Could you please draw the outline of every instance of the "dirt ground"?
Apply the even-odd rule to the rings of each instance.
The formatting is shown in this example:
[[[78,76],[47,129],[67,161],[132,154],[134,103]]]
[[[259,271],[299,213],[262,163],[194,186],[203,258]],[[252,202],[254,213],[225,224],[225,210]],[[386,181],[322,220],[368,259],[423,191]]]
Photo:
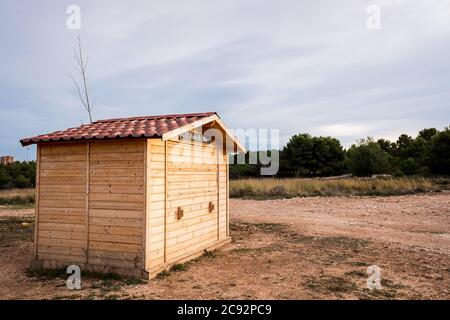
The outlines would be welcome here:
[[[66,276],[35,275],[26,272],[32,253],[32,223],[33,209],[21,210],[0,209],[0,299],[7,299],[450,299],[450,192],[390,197],[318,197],[260,201],[230,199],[231,231],[233,243],[222,249],[206,255],[147,282],[109,277],[83,277],[81,290],[69,291],[65,285]],[[381,290],[371,290],[367,288],[367,266],[376,265],[381,269]]]

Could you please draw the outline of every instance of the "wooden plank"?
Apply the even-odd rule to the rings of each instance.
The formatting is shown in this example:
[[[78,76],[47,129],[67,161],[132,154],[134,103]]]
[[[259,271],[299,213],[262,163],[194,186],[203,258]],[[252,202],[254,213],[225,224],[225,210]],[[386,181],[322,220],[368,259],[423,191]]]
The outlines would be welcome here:
[[[90,232],[89,237],[90,241],[98,241],[114,243],[137,244],[141,244],[142,242],[142,237],[141,235],[135,236],[131,235],[117,235],[102,233],[98,233]]]
[[[128,252],[135,253],[139,254],[141,251],[141,245],[139,244],[114,243],[109,242],[95,241],[90,241],[89,246],[90,249],[118,252]]]
[[[41,161],[44,162],[50,162],[54,163],[59,162],[65,163],[66,162],[79,162],[84,163],[85,157],[86,156],[82,153],[78,154],[74,154],[56,155],[58,156],[52,155],[41,155]]]
[[[165,208],[165,204],[164,200],[162,201],[153,201],[153,198],[151,198],[151,206],[152,210],[164,209]]]
[[[143,194],[129,194],[101,193],[91,193],[90,196],[91,201],[100,201],[121,202],[138,202],[142,201]],[[114,203],[110,205],[114,206]]]
[[[195,187],[192,187],[188,188],[188,187],[183,188],[177,187],[179,188],[170,188],[169,186],[169,194],[172,195],[184,195],[188,194],[193,195],[205,193],[216,192],[217,188],[217,187],[216,183],[211,183],[211,185],[207,185]]]
[[[207,202],[202,202],[194,204],[188,205],[186,205],[182,207],[185,214],[185,216],[198,215],[200,215],[204,213],[212,214],[213,213],[209,213],[208,206],[209,208],[209,201]],[[174,212],[176,211],[176,207],[172,207],[174,208],[170,208],[169,214]]]
[[[207,182],[201,181],[191,181],[173,182],[169,182],[169,189],[172,190],[177,190],[194,189],[207,188],[216,187],[216,182],[217,181],[214,180],[210,181],[205,181]]]
[[[90,222],[91,226],[89,227],[92,227],[92,225],[103,226],[110,226],[129,227],[134,227],[141,228],[142,226],[142,219],[122,218],[108,218],[90,217]]]
[[[170,171],[185,171],[193,173],[202,172],[212,171],[215,172],[219,166],[219,170],[221,165],[216,164],[194,163],[186,163],[170,162],[168,163]]]
[[[86,176],[85,197],[85,209],[86,217],[85,215],[86,235],[85,241],[86,259],[86,264],[89,264],[89,234],[90,236],[89,227],[89,221],[90,199],[90,191],[89,193],[90,187],[90,142],[87,142],[86,149],[86,159],[85,163],[86,169]]]
[[[52,192],[43,192],[40,197],[41,197],[41,200],[85,200],[85,193],[75,192],[62,192],[54,191]]]
[[[93,193],[99,194],[103,193],[110,194],[138,194],[142,195],[144,192],[144,186],[143,184],[131,185],[115,185],[109,184],[111,185],[91,185],[90,188],[90,192]]]
[[[85,216],[85,208],[65,208],[51,207],[53,208],[47,207],[43,207],[41,206],[39,210],[39,214],[44,215],[42,214],[59,215],[68,215]]]
[[[49,223],[61,223],[61,224],[65,223],[70,224],[68,223],[76,224],[80,224],[84,223],[85,219],[84,216],[80,215],[72,215],[52,214],[42,214],[41,212],[40,217],[40,223],[48,222]]]
[[[68,142],[70,143],[56,144],[41,144],[42,149],[41,150],[41,154],[44,156],[52,156],[69,155],[80,154],[84,155],[85,153],[85,143],[80,143]]]
[[[137,258],[141,258],[139,256],[134,253],[126,252],[115,251],[117,252],[112,251],[108,251],[91,249],[90,253],[91,257],[104,258],[109,258],[126,261],[133,261]]]
[[[53,230],[49,231],[42,230],[38,232],[38,236],[43,238],[56,239],[69,239],[80,240],[84,240],[86,235],[83,231],[83,233],[77,232],[57,231]]]
[[[131,227],[120,226],[102,225],[91,225],[89,229],[91,233],[102,234],[120,235],[131,236],[142,236],[142,233],[141,226],[135,227],[137,226]]]
[[[217,198],[217,196],[213,195],[211,196],[206,196],[191,198],[182,199],[174,200],[169,201],[168,206],[170,208],[183,207],[189,205],[193,205],[208,202],[215,202]]]
[[[181,220],[177,220],[175,216],[172,216],[168,223],[168,230],[171,231],[179,229],[196,225],[200,225],[203,223],[212,221],[215,222],[216,216],[208,212],[205,213],[202,213],[198,215],[188,217],[184,218]],[[199,229],[202,226],[198,226]]]
[[[156,153],[152,148],[152,154],[150,156],[151,162],[165,162],[165,158],[164,151],[163,149],[162,153]]]
[[[119,202],[103,201],[91,200],[90,203],[90,209],[116,209],[137,210],[144,210],[142,201],[137,202],[125,201]]]
[[[43,207],[51,207],[56,208],[63,207],[80,208],[84,208],[85,206],[85,200],[66,200],[62,199],[56,200],[51,200],[41,199],[39,204]]]
[[[44,185],[80,185],[84,186],[86,183],[85,177],[82,177],[79,176],[75,177],[40,177],[40,180],[41,186]]]
[[[90,167],[93,169],[112,168],[110,169],[123,168],[144,168],[143,163],[142,165],[142,160],[134,160],[136,161],[125,159],[127,160],[91,160],[90,163]]]
[[[226,234],[228,238],[230,236],[229,223],[229,164],[227,160],[226,169]]]
[[[169,191],[168,198],[169,201],[175,200],[188,199],[199,198],[203,198],[207,196],[216,196],[217,198],[217,188],[216,186],[216,190],[208,189],[201,190],[199,191],[195,190],[189,191],[191,190],[185,190],[184,192],[180,190],[173,191]]]
[[[144,258],[142,259],[144,264],[143,269],[144,270],[146,269],[145,265],[146,261],[146,252],[147,246],[146,248],[147,226],[147,213],[148,215],[147,206],[147,178],[148,173],[147,169],[148,149],[148,140],[145,140],[144,147],[144,160],[142,166],[143,164],[144,172],[144,191],[142,194],[142,199],[144,211],[143,213],[142,234],[141,240],[142,242],[142,249],[141,256]]]
[[[80,256],[84,257],[86,253],[84,249],[82,248],[70,248],[58,247],[50,246],[46,245],[48,246],[39,246],[38,251],[39,254],[45,254],[43,253],[50,254],[69,255]],[[83,264],[85,260],[86,259],[83,259]]]
[[[61,231],[80,232],[84,232],[85,230],[85,225],[83,224],[76,224],[60,223],[56,223],[48,222],[50,223],[41,222],[39,226],[39,230],[55,231],[59,230]]]
[[[217,231],[217,228],[215,215],[213,219],[208,219],[199,223],[191,224],[183,225],[185,226],[172,225],[170,229],[168,228],[167,232],[168,234],[167,239],[172,239],[172,238],[180,236],[184,234],[203,231],[207,230],[209,231],[214,230],[216,235]]]
[[[66,255],[61,254],[57,253],[39,253],[38,256],[39,259],[48,261],[49,260],[62,262],[67,265],[68,264],[81,264],[85,262],[85,256],[83,255],[75,255],[74,253],[70,253]]]
[[[185,175],[179,174],[181,175],[171,175],[168,177],[168,181],[169,183],[178,182],[183,182],[192,181],[193,178],[192,175]],[[198,177],[194,179],[197,181],[207,182],[210,181],[216,181],[217,179],[216,174],[212,173],[212,175],[210,172],[210,174],[198,176]]]
[[[108,141],[108,143],[100,142],[93,142],[91,146],[91,154],[102,153],[129,153],[144,152],[143,147],[143,140],[133,141],[130,140],[125,142],[118,142]]]
[[[56,247],[81,248],[85,249],[85,240],[61,239],[54,239],[42,237],[39,237],[39,240],[40,244],[44,245],[48,245]]]
[[[103,258],[95,257],[90,256],[90,264],[94,265],[107,266],[125,268],[141,268],[141,262],[137,263],[133,260],[114,259],[108,256]]]
[[[47,193],[52,193],[56,192],[61,193],[84,193],[85,189],[85,185],[81,184],[77,185],[65,184],[58,185],[54,184],[48,184],[44,185],[41,185],[40,188],[41,191]]]
[[[85,170],[83,169],[74,169],[68,168],[66,169],[42,169],[41,168],[40,173],[42,177],[63,177],[61,178],[68,177],[80,177],[85,175]]]
[[[141,176],[130,176],[122,177],[114,176],[116,177],[107,176],[103,176],[91,175],[90,180],[90,184],[93,185],[105,185],[109,184],[116,185],[143,185],[144,181],[143,175]]]
[[[113,209],[92,209],[91,207],[89,214],[91,217],[112,218],[130,218],[139,219],[143,217],[143,212],[139,210],[135,210]]]
[[[201,237],[202,238],[192,239],[195,241],[187,241],[183,243],[178,244],[172,248],[172,250],[168,256],[168,263],[176,261],[182,257],[207,247],[211,245],[217,241],[215,235],[215,231],[212,232]]]
[[[164,215],[156,217],[154,217],[150,218],[152,219],[146,219],[148,220],[147,223],[148,229],[159,226],[164,224]]]
[[[101,161],[99,162],[110,161],[141,161],[145,158],[143,152],[138,152],[119,153],[113,152],[107,152],[92,154],[90,156],[90,161],[92,162]]]
[[[40,168],[46,170],[62,170],[75,169],[73,170],[85,169],[85,165],[84,162],[80,161],[56,161],[55,162],[53,158],[42,162]]]
[[[147,182],[147,192],[150,194],[164,194],[164,186],[162,185],[151,185],[151,184]],[[150,179],[148,179],[148,181],[153,181]]]
[[[151,177],[152,181],[160,180],[162,186],[164,184],[164,180],[165,170],[163,169],[157,169],[151,168],[152,172],[152,176]]]
[[[165,154],[164,161],[164,189],[165,187],[164,196],[165,194],[164,203],[164,263],[168,262],[167,261],[167,221],[168,199],[168,143],[166,140],[164,143],[165,150],[164,153]]]
[[[92,169],[91,167],[90,172],[91,176],[102,177],[110,177],[114,179],[114,178],[119,177],[127,177],[132,176],[137,177],[141,177],[144,175],[143,168],[102,168]]]
[[[165,163],[163,162],[153,162],[153,160],[150,164],[150,168],[154,170],[164,170]]]

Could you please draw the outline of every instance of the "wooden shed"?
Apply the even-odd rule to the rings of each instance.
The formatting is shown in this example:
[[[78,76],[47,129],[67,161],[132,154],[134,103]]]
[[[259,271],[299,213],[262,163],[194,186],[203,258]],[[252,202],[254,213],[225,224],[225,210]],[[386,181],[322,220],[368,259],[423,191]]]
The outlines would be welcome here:
[[[186,261],[229,242],[228,167],[227,152],[243,152],[244,148],[228,130],[215,112],[206,113],[151,116],[103,120],[81,126],[21,140],[22,145],[37,144],[36,211],[34,260],[36,267],[58,268],[72,264],[80,265],[81,270],[110,272],[141,277],[151,277],[175,264]]]

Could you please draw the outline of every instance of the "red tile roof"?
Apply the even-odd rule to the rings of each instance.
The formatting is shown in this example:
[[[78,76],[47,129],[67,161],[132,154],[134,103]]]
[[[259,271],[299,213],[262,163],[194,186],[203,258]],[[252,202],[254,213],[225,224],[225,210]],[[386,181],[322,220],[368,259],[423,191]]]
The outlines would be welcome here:
[[[89,124],[41,135],[20,140],[22,146],[33,144],[40,142],[78,140],[108,139],[121,138],[161,137],[165,133],[206,117],[217,114],[214,112],[207,112],[205,113],[177,114],[123,118],[111,119],[103,120],[99,120]]]

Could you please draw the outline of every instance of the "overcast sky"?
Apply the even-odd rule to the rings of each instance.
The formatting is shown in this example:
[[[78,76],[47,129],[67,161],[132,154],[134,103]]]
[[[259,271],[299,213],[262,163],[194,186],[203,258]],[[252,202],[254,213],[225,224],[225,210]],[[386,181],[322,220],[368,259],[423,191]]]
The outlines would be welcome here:
[[[26,149],[20,146],[18,139],[87,123],[88,117],[73,94],[70,74],[75,71],[72,59],[73,32],[66,28],[67,7],[73,3],[81,8],[81,30],[89,60],[89,75],[93,94],[95,119],[173,113],[216,111],[230,128],[280,128],[281,144],[285,144],[291,135],[302,132],[338,137],[345,147],[366,136],[393,138],[404,132],[413,135],[426,126],[441,129],[450,123],[450,1],[416,0],[264,1],[259,0],[149,1],[10,1],[0,0],[0,154],[10,154],[19,159],[26,159]],[[381,30],[368,30],[366,8],[373,3],[381,7]],[[29,158],[34,158],[34,149],[30,149]]]

